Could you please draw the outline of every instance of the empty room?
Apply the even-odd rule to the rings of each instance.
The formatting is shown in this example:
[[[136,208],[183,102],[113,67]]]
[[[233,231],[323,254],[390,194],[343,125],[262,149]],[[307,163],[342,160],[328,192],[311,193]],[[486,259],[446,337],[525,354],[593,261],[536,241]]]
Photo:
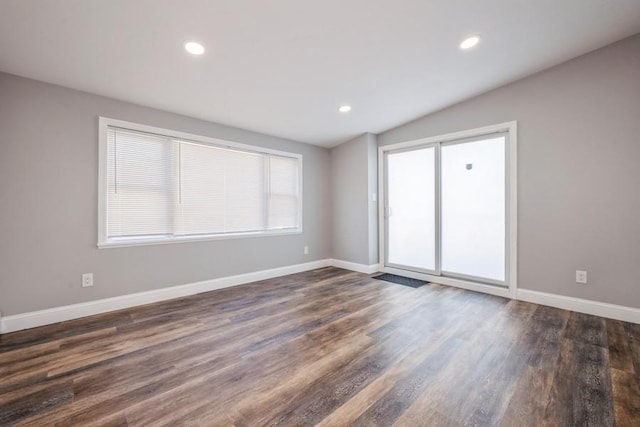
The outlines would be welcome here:
[[[0,426],[640,426],[640,248],[640,0],[324,0],[0,0]]]

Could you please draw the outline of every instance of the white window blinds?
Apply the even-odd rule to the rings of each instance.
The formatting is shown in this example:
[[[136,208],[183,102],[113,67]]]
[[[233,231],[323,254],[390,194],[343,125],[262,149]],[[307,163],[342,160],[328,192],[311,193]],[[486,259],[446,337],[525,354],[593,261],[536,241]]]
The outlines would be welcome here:
[[[163,137],[110,129],[108,133],[108,197],[107,228],[109,237],[136,236],[159,236],[172,234],[174,213],[176,204],[175,195],[174,147],[171,141]]]
[[[195,144],[180,142],[180,185],[181,201],[179,207],[176,234],[183,235],[234,232],[259,231],[267,229],[265,222],[265,201],[268,191],[265,175],[265,163],[268,159],[269,155],[242,152]],[[290,218],[285,227],[295,227],[295,210],[289,212]]]
[[[190,238],[296,230],[300,228],[300,189],[301,158],[220,146],[189,140],[108,126],[106,130],[106,203],[104,243],[130,242]]]

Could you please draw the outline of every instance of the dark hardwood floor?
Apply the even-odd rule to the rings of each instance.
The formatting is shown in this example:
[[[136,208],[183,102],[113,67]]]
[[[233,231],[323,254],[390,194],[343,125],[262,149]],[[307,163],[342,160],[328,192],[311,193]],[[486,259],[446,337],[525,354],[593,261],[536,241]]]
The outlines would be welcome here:
[[[332,267],[237,287],[0,336],[0,425],[198,425],[213,426],[310,425],[333,426],[495,426],[640,426],[640,326],[432,284],[417,289],[375,280],[365,275]]]

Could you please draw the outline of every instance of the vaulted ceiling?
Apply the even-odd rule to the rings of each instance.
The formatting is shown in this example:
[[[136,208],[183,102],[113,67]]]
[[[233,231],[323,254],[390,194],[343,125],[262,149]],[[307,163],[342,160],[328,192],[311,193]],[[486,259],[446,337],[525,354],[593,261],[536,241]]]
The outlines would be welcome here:
[[[640,32],[640,0],[319,0],[1,0],[0,5],[0,70],[23,76],[212,121],[323,146],[332,146],[364,132],[377,133]],[[183,50],[185,41],[198,41],[207,49],[202,56],[192,56]],[[480,44],[464,52],[457,45],[469,35],[480,35]],[[338,113],[338,106],[345,104],[353,106],[350,113]]]

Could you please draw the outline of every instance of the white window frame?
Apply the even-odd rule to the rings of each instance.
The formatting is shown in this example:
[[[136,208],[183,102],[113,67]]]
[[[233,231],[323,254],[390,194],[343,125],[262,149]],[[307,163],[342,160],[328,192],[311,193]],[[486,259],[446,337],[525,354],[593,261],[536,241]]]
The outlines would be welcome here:
[[[441,135],[387,145],[378,148],[378,186],[379,190],[378,207],[379,253],[379,271],[396,274],[437,283],[505,297],[515,298],[517,290],[517,248],[518,244],[517,207],[517,120],[493,125]],[[507,133],[506,158],[506,209],[506,266],[505,287],[483,283],[463,277],[453,277],[427,273],[395,268],[386,265],[386,237],[385,216],[386,200],[385,187],[386,183],[385,170],[385,154],[389,152],[436,144],[445,145],[449,142],[470,138],[480,137],[502,132]],[[441,221],[437,212],[437,221]]]
[[[220,240],[242,238],[301,234],[303,230],[303,158],[302,154],[281,151],[182,132],[100,116],[98,126],[99,153],[98,176],[98,248],[105,248],[154,245],[199,241]],[[208,145],[220,148],[227,148],[263,154],[270,154],[297,159],[299,167],[298,184],[299,191],[297,224],[295,228],[244,232],[217,233],[213,234],[175,237],[133,237],[109,239],[107,235],[107,163],[108,151],[107,136],[109,127],[113,127],[140,132],[154,134],[176,139]]]

